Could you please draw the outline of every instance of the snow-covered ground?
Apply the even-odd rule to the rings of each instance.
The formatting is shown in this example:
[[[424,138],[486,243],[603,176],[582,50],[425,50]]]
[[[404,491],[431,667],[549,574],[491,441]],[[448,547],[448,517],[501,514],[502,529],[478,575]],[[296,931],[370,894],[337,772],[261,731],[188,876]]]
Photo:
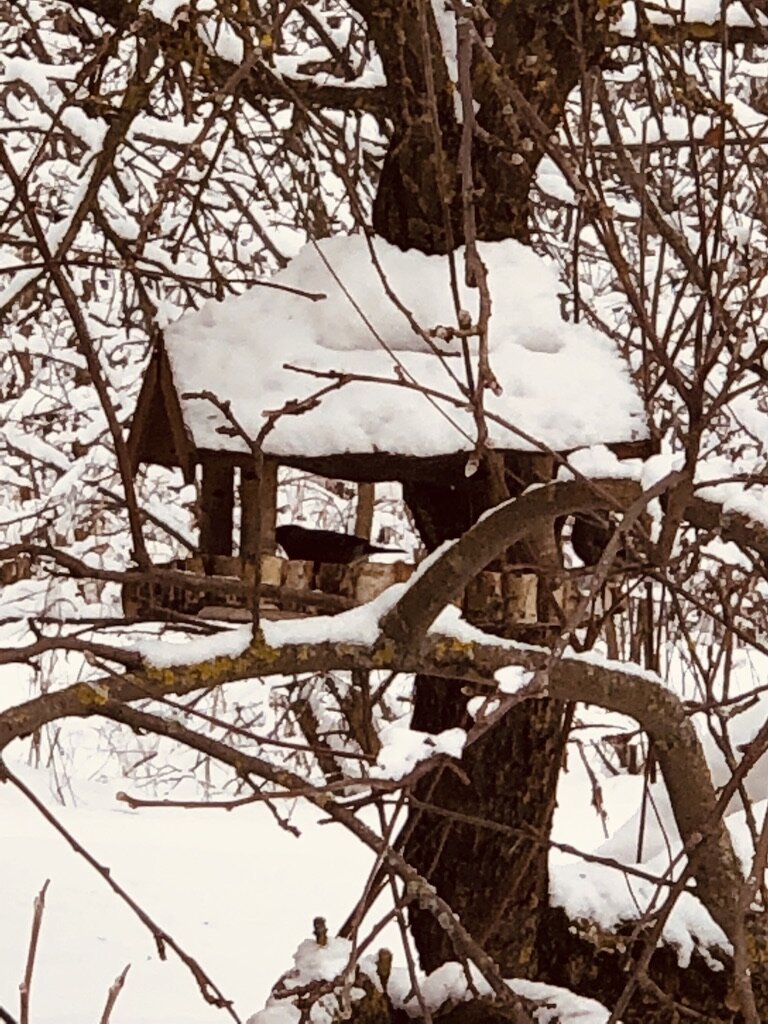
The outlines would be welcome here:
[[[60,807],[49,791],[50,774],[9,762],[9,767],[23,779],[156,922],[201,964],[244,1019],[262,1007],[272,985],[291,964],[295,948],[312,934],[312,917],[326,916],[331,933],[341,925],[370,865],[367,851],[335,827],[318,825],[316,816],[299,807],[292,820],[303,832],[300,840],[280,829],[267,809],[254,805],[231,812],[220,810],[146,809],[134,812],[113,798],[120,784],[78,784],[79,807]],[[210,1024],[231,1019],[226,1012],[205,1005],[191,976],[171,951],[165,964],[160,960],[151,935],[97,874],[10,784],[0,785],[0,1005],[17,1017],[19,984],[24,973],[34,896],[50,877],[31,995],[32,1024],[98,1024],[110,985],[127,963],[132,965],[110,1020],[114,1024]]]
[[[302,830],[298,839],[279,827],[265,806],[251,805],[234,810],[162,808],[130,809],[115,797],[120,790],[151,796],[109,769],[105,742],[91,725],[69,724],[61,745],[71,759],[72,773],[63,808],[51,791],[55,776],[46,768],[33,770],[23,762],[24,748],[17,744],[9,749],[7,763],[139,905],[203,967],[244,1020],[263,1007],[272,986],[292,966],[295,949],[312,936],[312,919],[326,917],[330,935],[335,934],[360,893],[372,863],[368,850],[335,825],[318,823],[318,815],[303,804],[292,808],[291,824]],[[167,962],[160,961],[151,935],[94,871],[11,784],[0,785],[0,1006],[17,1017],[35,896],[50,878],[32,987],[30,1024],[97,1024],[111,984],[128,963],[132,966],[111,1018],[112,1024],[203,1024],[232,1019],[225,1012],[205,1004],[190,973],[169,950]],[[637,839],[644,784],[641,775],[608,776],[597,770],[606,831],[592,803],[592,786],[575,748],[561,777],[553,839],[630,864],[637,861]],[[654,904],[660,895],[653,883],[554,848],[551,858],[551,897],[576,917],[591,917],[609,928],[636,916],[639,908]],[[702,907],[687,893],[677,904],[663,933],[684,964],[696,947],[717,959],[721,934]],[[680,842],[662,785],[652,787],[639,866],[655,876],[663,875]],[[766,711],[761,702],[734,722],[734,742],[748,741]],[[750,850],[743,812],[734,807],[727,820],[748,869]],[[5,702],[22,699],[26,673],[5,670],[1,688]],[[594,709],[589,714],[592,728],[578,734],[587,746],[597,732],[622,728],[617,716],[598,716]],[[764,797],[766,766],[761,763],[747,779],[747,789],[755,801]],[[703,736],[717,784],[726,780],[711,743]],[[397,955],[397,935],[388,932],[376,943],[391,946]],[[759,826],[765,803],[753,807]]]
[[[124,780],[102,783],[73,780],[78,805],[62,807],[51,793],[51,773],[9,761],[9,765],[158,924],[196,958],[244,1018],[261,1009],[275,980],[292,966],[294,949],[312,934],[312,917],[326,916],[331,935],[339,928],[360,892],[371,861],[366,849],[335,826],[318,824],[317,815],[304,806],[295,808],[291,822],[302,830],[300,840],[281,830],[265,807],[257,805],[231,811],[156,808],[133,811],[114,798],[118,790],[131,788]],[[32,1024],[82,1024],[98,1022],[110,984],[128,962],[132,966],[112,1016],[112,1024],[209,1024],[230,1019],[225,1012],[205,1005],[190,974],[170,951],[166,963],[160,961],[151,936],[93,869],[89,867],[11,785],[0,786],[0,876],[3,892],[0,934],[0,1005],[15,1015],[18,1005],[18,986],[24,972],[35,895],[50,877],[32,990]],[[562,777],[556,838],[591,851],[605,838],[598,816],[589,806],[589,783],[578,758]],[[639,777],[607,780],[602,790],[608,819],[614,829],[637,807]],[[573,865],[574,857],[555,851],[552,865]]]
[[[79,806],[61,806],[52,793],[50,772],[9,761],[10,767],[161,927],[168,931],[203,967],[244,1018],[261,1009],[275,980],[292,966],[294,949],[312,934],[312,917],[325,916],[332,934],[343,923],[372,863],[366,849],[335,826],[318,824],[318,816],[303,806],[295,808],[291,822],[302,830],[299,840],[278,827],[270,813],[259,805],[233,810],[131,809],[114,798],[125,783],[74,782]],[[0,875],[3,891],[0,933],[0,1006],[17,1015],[19,983],[23,977],[35,895],[49,878],[31,997],[31,1024],[98,1024],[110,984],[128,963],[132,966],[111,1018],[113,1024],[207,1024],[231,1019],[225,1012],[205,1005],[191,976],[171,951],[162,963],[150,934],[93,869],[80,858],[13,786],[0,786]],[[603,837],[596,814],[585,813],[585,776],[576,766],[564,776],[559,837],[593,848]],[[609,794],[609,810],[620,817],[630,809]]]

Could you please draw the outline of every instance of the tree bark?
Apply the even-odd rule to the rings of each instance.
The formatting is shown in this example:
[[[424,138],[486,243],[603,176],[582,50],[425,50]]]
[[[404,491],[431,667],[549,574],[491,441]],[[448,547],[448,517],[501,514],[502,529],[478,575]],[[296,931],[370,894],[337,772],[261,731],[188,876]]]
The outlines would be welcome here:
[[[546,849],[529,841],[512,842],[508,835],[461,820],[461,814],[548,835],[555,806],[555,792],[568,728],[564,706],[558,701],[539,701],[513,711],[468,750],[460,763],[464,778],[444,768],[415,785],[416,801],[402,836],[405,858],[435,885],[439,894],[454,908],[474,938],[482,943],[506,975],[535,977],[539,971],[537,936],[548,901],[548,875]],[[446,539],[464,532],[485,509],[498,502],[488,474],[481,471],[477,478],[450,490],[411,484],[404,492],[427,547],[433,548]],[[456,726],[468,726],[467,698],[459,683],[419,675],[415,682],[413,728],[434,733]],[[421,965],[430,971],[456,955],[434,916],[416,908],[410,914]],[[544,569],[552,554],[520,546],[507,552],[508,562],[535,560]],[[518,494],[522,486],[516,474],[506,474],[507,490]]]
[[[459,154],[462,127],[456,116],[456,89],[442,56],[442,46],[428,0],[404,0],[380,5],[358,0],[352,4],[364,14],[386,71],[390,113],[394,128],[378,186],[373,215],[375,232],[403,249],[416,248],[428,253],[445,253],[464,240]],[[581,71],[601,61],[607,43],[609,22],[600,0],[518,0],[513,4],[500,0],[485,3],[490,19],[476,22],[480,34],[498,66],[499,77],[513,82],[548,132],[557,129],[568,94],[577,85]],[[478,238],[489,241],[513,238],[527,242],[530,231],[530,185],[543,153],[541,141],[513,108],[476,47],[473,69],[473,93],[477,106],[477,129],[472,152]]]

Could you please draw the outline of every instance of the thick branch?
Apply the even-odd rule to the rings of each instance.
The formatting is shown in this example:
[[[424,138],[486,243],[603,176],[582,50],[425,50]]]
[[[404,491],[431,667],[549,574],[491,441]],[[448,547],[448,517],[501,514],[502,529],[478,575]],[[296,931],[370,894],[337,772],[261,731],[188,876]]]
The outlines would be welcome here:
[[[397,643],[417,647],[431,624],[446,605],[460,596],[469,582],[508,547],[522,539],[544,520],[552,522],[557,518],[574,513],[627,507],[640,495],[639,484],[625,480],[607,480],[596,483],[581,480],[557,482],[540,487],[501,505],[483,517],[459,540],[426,569],[382,622],[382,632]]]
[[[490,681],[499,668],[514,664],[548,676],[548,694],[556,699],[589,703],[635,718],[652,739],[665,777],[679,830],[689,853],[697,849],[694,873],[702,900],[730,939],[736,934],[741,877],[728,835],[717,812],[716,795],[699,741],[679,699],[654,678],[616,663],[601,663],[567,655],[552,663],[551,651],[495,642],[466,641],[449,636],[431,635],[418,656],[397,650],[389,640],[370,648],[349,644],[296,645],[273,648],[261,642],[251,644],[240,656],[218,658],[195,665],[156,669],[90,684],[81,683],[32,700],[0,714],[0,751],[15,738],[27,736],[48,722],[62,718],[101,715],[120,704],[144,698],[186,694],[194,690],[267,674],[291,674],[306,671],[377,669],[423,673],[461,680]]]
[[[733,944],[741,926],[739,902],[743,879],[727,830],[718,811],[718,802],[707,763],[695,729],[680,700],[659,681],[640,674],[633,676],[617,665],[593,664],[574,658],[564,658],[550,671],[549,696],[563,700],[589,703],[634,718],[651,739],[662,770],[679,831],[689,856],[696,850],[695,878],[699,897]]]
[[[576,513],[626,509],[641,498],[642,490],[636,481],[624,479],[557,481],[539,487],[501,505],[489,512],[416,578],[403,597],[381,621],[382,633],[400,645],[406,644],[415,649],[442,609],[461,595],[470,581],[508,547],[522,539],[544,520],[550,521]],[[691,526],[717,534],[741,548],[768,557],[768,528],[741,514],[724,511],[719,502],[694,496],[687,504],[682,517]]]
[[[682,21],[676,24],[663,24],[653,23],[639,24],[631,36],[615,32],[610,33],[608,37],[608,45],[615,49],[624,46],[654,46],[660,49],[675,48],[685,44],[722,43],[724,38],[729,46],[740,45],[764,46],[766,42],[766,26],[752,25],[733,25],[723,26],[722,22]]]
[[[538,674],[549,696],[560,700],[590,703],[634,718],[652,739],[666,780],[680,834],[690,855],[701,899],[732,941],[739,929],[739,895],[742,881],[699,741],[679,699],[655,678],[630,667],[566,654],[554,659],[549,649],[525,648],[504,641],[426,632],[441,609],[490,561],[544,517],[550,519],[576,511],[628,507],[642,496],[640,484],[625,480],[553,482],[502,505],[482,519],[418,578],[383,624],[385,629],[372,647],[354,643],[296,643],[272,648],[259,636],[240,655],[215,658],[196,664],[162,668],[147,666],[133,674],[78,684],[34,699],[0,714],[0,748],[59,718],[101,715],[108,706],[154,697],[160,698],[256,677],[330,671],[385,670],[488,683],[502,666],[517,665]],[[720,504],[699,498],[690,500],[685,515],[693,525],[716,531],[743,547],[768,556],[768,530],[738,514],[724,514]],[[525,695],[528,699],[543,691],[534,687]]]

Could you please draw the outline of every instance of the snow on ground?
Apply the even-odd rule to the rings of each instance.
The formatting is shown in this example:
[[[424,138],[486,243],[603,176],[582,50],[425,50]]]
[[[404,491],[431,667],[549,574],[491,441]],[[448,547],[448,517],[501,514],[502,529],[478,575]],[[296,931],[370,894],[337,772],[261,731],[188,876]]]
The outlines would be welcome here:
[[[87,758],[92,727],[76,722],[82,756],[77,759],[77,806],[60,808],[50,794],[51,774],[8,763],[159,924],[201,963],[245,1019],[261,1009],[273,984],[290,967],[295,949],[310,937],[313,916],[325,916],[332,936],[358,897],[371,862],[364,848],[335,826],[319,826],[313,813],[301,804],[291,820],[304,832],[300,841],[280,829],[262,806],[233,810],[131,809],[114,799],[117,790],[137,791],[122,778],[104,785],[89,781],[96,758]],[[150,936],[95,872],[82,862],[10,785],[0,785],[0,876],[3,880],[0,937],[0,1005],[16,1014],[34,898],[47,877],[50,881],[32,995],[32,1024],[82,1024],[99,1019],[109,985],[127,963],[133,965],[111,1021],[116,1024],[209,1024],[229,1018],[203,1003],[192,980],[172,954],[161,964]],[[591,802],[591,784],[580,758],[572,751],[560,784],[553,839],[637,866],[655,876],[663,875],[681,847],[663,784],[650,788],[642,848],[638,851],[639,807],[644,795],[642,776],[598,776],[609,839]],[[652,882],[554,849],[551,858],[551,898],[576,918],[589,917],[612,929],[665,897]],[[716,960],[725,939],[699,903],[686,893],[670,916],[664,934],[684,964],[696,947]],[[747,743],[766,716],[763,697],[731,721],[733,743]],[[409,742],[419,735],[393,728],[385,751],[405,763],[424,754]],[[752,854],[744,814],[735,805],[727,821],[746,867]],[[589,709],[585,742],[601,731],[613,732],[627,723]],[[766,765],[761,762],[746,779],[747,789],[756,801],[764,797]],[[727,774],[703,726],[701,732],[717,783],[724,783]],[[18,694],[2,686],[5,699],[20,699],[29,679],[15,671]],[[748,689],[753,681],[747,665],[738,665],[738,686]],[[759,827],[766,805],[753,806]],[[444,750],[458,755],[460,743]]]
[[[229,811],[156,808],[131,811],[114,796],[127,783],[76,783],[78,806],[61,808],[49,793],[50,774],[10,762],[10,766],[163,928],[200,962],[245,1018],[262,1009],[272,986],[291,966],[295,949],[310,938],[313,916],[324,915],[333,936],[358,896],[371,862],[364,848],[334,826],[322,826],[302,804],[291,819],[304,833],[299,841],[279,828],[267,810],[258,806]],[[0,958],[0,1005],[16,1013],[35,896],[46,878],[50,879],[32,994],[32,1024],[81,1024],[98,1021],[109,985],[128,962],[132,965],[111,1024],[213,1024],[230,1018],[203,1003],[192,980],[173,955],[160,963],[151,937],[94,871],[88,867],[10,785],[0,786],[0,877],[4,878]],[[590,784],[580,759],[572,755],[560,786],[553,838],[585,850],[641,863],[648,872],[665,872],[668,842],[679,844],[661,786],[653,791],[660,822],[650,811],[646,844],[640,859],[636,855],[637,819],[620,828],[641,801],[642,777],[623,775],[600,781],[610,840],[605,841],[599,817],[590,804]],[[575,916],[591,916],[609,928],[636,917],[638,908],[653,899],[655,886],[605,866],[585,863],[572,854],[552,851],[552,898]],[[686,894],[671,916],[664,934],[684,962],[696,945],[705,952],[723,942],[721,934],[698,902]],[[573,1021],[603,1021],[601,1008],[573,1004]],[[739,848],[748,848],[743,813],[729,819]],[[439,991],[443,975],[430,982]]]
[[[603,842],[596,842],[596,816],[581,825],[573,819],[578,812],[585,813],[578,795],[578,778],[560,790],[556,832],[563,835],[565,822],[569,820],[579,838],[570,841],[585,850],[626,865],[635,865],[654,878],[676,879],[684,862],[681,856],[681,844],[665,788],[661,782],[651,787],[643,824],[638,808],[643,801],[643,776],[620,776],[600,782],[609,820],[615,824],[629,818]],[[669,890],[645,878],[627,874],[604,864],[584,861],[574,856],[554,853],[550,882],[550,897],[554,905],[563,907],[571,918],[592,921],[609,932],[635,919],[649,908],[658,909],[664,902]],[[674,947],[681,965],[686,967],[696,948],[717,963],[717,951],[731,949],[728,941],[702,904],[691,893],[682,893],[676,902],[663,928],[663,941]],[[566,792],[577,787],[572,804],[563,799]],[[670,871],[670,860],[676,864]],[[736,826],[743,830],[743,821]]]
[[[509,980],[510,987],[517,995],[542,1003],[533,1013],[534,1021],[539,1024],[605,1024],[610,1015],[602,1005],[591,999],[578,996],[559,987],[519,979]],[[463,964],[448,961],[426,977],[423,987],[423,998],[430,1009],[435,1010],[448,1001],[458,1003],[472,998]],[[490,987],[472,965],[470,969],[473,984],[481,996],[490,995]],[[412,995],[403,1003],[408,1013],[415,1016],[419,1011],[418,1001]],[[398,978],[403,995],[411,989],[406,972],[402,970]]]
[[[60,808],[49,793],[49,772],[29,770],[9,760],[10,765],[151,916],[196,958],[235,1006],[243,1019],[262,1007],[272,985],[289,966],[296,946],[311,934],[313,915],[326,916],[331,932],[341,925],[370,865],[365,850],[335,827],[322,827],[307,809],[299,807],[292,820],[304,833],[300,840],[280,829],[266,808],[255,806],[235,810],[130,809],[113,798],[120,785],[79,784],[80,805]],[[151,936],[94,871],[82,861],[10,784],[0,785],[0,877],[3,881],[0,939],[0,1006],[17,1016],[19,982],[23,976],[34,896],[50,877],[31,998],[32,1024],[95,1024],[100,1019],[109,986],[127,963],[132,965],[112,1017],[112,1024],[208,1024],[230,1020],[227,1014],[204,1004],[190,975],[171,952],[166,963],[160,961]]]
[[[433,344],[445,358],[439,358],[390,298],[363,236],[329,238],[307,246],[268,283],[221,302],[211,301],[166,329],[166,345],[179,395],[208,391],[232,403],[232,413],[251,438],[264,424],[264,413],[313,394],[328,381],[284,369],[286,363],[314,370],[382,377],[396,382],[399,376],[457,399],[462,395],[455,379],[465,380],[460,343],[439,329],[457,325],[446,258],[406,252],[377,239],[373,242],[384,280],[423,331],[437,331]],[[626,367],[612,342],[586,325],[563,322],[558,294],[563,288],[552,265],[518,242],[481,243],[480,249],[488,268],[493,305],[489,336],[490,364],[504,391],[498,398],[488,392],[486,407],[545,445],[562,450],[588,444],[646,437],[645,414]],[[429,456],[473,449],[475,430],[470,412],[441,400],[437,409],[419,389],[356,380],[323,398],[318,407],[300,416],[282,416],[264,444],[268,454],[321,456],[333,453],[386,451],[394,454]],[[242,439],[219,432],[225,420],[206,399],[181,398],[184,418],[198,448],[245,450]],[[500,447],[530,450],[534,442],[489,420],[491,442]],[[477,293],[460,284],[461,303],[474,319],[477,315]]]

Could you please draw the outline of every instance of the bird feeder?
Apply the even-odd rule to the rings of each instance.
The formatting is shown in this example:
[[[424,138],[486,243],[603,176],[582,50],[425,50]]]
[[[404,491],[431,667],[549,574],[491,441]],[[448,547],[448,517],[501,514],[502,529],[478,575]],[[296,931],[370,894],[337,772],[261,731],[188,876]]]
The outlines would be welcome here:
[[[305,249],[264,287],[205,306],[174,323],[151,352],[127,443],[134,471],[146,463],[180,468],[186,480],[198,484],[198,548],[193,556],[173,562],[154,578],[124,588],[125,613],[146,617],[205,615],[236,619],[248,615],[251,582],[260,566],[262,615],[329,614],[371,599],[392,583],[406,580],[413,567],[401,562],[322,565],[280,558],[275,545],[278,470],[281,465],[359,485],[357,533],[370,537],[374,484],[387,481],[444,492],[446,506],[472,489],[465,475],[476,432],[465,394],[455,385],[465,366],[460,345],[445,328],[420,335],[387,295],[393,289],[415,320],[431,329],[450,321],[452,305],[445,258],[401,251],[376,240],[377,270],[362,236],[328,239]],[[611,342],[588,327],[561,321],[555,276],[539,257],[514,241],[481,245],[481,253],[502,299],[495,299],[490,359],[500,390],[486,399],[490,445],[522,479],[552,479],[554,453],[602,443],[623,459],[650,454],[645,414],[627,366]],[[531,626],[538,619],[535,576],[505,571],[480,574],[465,596],[465,605],[495,621],[512,617]],[[251,444],[259,437],[261,458],[255,460]],[[239,535],[235,536],[235,503],[240,509]]]

